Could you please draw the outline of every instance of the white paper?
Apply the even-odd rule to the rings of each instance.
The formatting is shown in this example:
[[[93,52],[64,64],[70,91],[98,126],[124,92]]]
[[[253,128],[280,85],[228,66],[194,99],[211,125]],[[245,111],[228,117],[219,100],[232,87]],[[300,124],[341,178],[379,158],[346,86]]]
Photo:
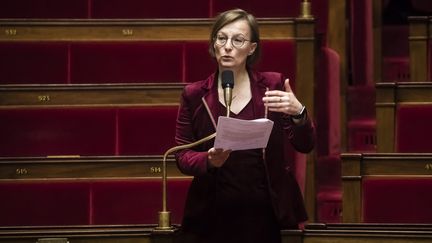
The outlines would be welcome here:
[[[216,148],[221,148],[225,150],[231,149],[232,150],[240,150],[261,148],[265,148],[268,142],[273,125],[273,121],[265,118],[253,120],[242,120],[234,118],[220,116],[218,119],[218,124],[216,130],[216,136],[214,146]]]

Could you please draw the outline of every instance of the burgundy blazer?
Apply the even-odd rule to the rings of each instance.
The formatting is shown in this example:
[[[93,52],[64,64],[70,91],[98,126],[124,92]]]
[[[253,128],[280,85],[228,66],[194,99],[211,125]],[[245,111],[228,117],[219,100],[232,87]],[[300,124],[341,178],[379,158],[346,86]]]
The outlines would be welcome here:
[[[290,169],[291,158],[287,158],[283,150],[292,145],[297,151],[305,153],[309,152],[313,149],[315,141],[315,127],[308,116],[304,125],[295,125],[289,116],[276,112],[269,112],[267,117],[275,122],[265,153],[266,172],[269,180],[269,189],[274,210],[282,228],[296,228],[299,222],[305,221],[307,217],[303,202],[303,198],[297,182]],[[204,98],[216,122],[221,109],[219,103],[217,88],[217,72],[206,79],[187,85],[182,93],[176,128],[176,143],[179,145],[191,143],[207,136],[215,132],[214,126],[202,100]],[[214,140],[209,141],[192,148],[179,151],[175,154],[178,167],[182,173],[194,176],[186,203],[183,222],[183,226],[198,225],[204,229],[206,225],[202,223],[202,217],[211,217],[211,209],[207,206],[211,204],[214,179],[212,175],[214,169],[207,169],[207,151],[213,146]],[[273,72],[259,72],[249,71],[251,85],[252,99],[255,118],[264,118],[265,110],[262,99],[265,95],[266,87],[270,90],[284,90],[284,78],[282,74]]]

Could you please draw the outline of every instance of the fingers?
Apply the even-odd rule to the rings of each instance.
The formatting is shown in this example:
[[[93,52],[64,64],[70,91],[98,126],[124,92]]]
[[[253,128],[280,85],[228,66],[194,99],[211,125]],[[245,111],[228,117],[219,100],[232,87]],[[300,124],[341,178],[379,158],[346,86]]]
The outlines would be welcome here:
[[[211,148],[211,149],[208,150],[208,159],[211,165],[215,167],[221,167],[225,162],[228,158],[231,152],[231,150],[227,150]]]
[[[290,87],[289,79],[287,78],[284,83],[286,93],[287,92],[292,92],[291,85]]]
[[[289,80],[290,79],[286,79],[284,83],[284,85],[285,91],[279,90],[274,90],[266,91],[265,94],[267,96],[286,96],[288,92],[288,94],[294,94],[290,85]]]
[[[268,109],[268,111],[277,112],[282,112],[289,115],[293,115],[298,114],[299,109],[301,109],[302,105],[296,97],[292,91],[291,87],[289,83],[289,79],[286,79],[284,85],[286,91],[276,90],[266,91],[263,100],[264,104]]]

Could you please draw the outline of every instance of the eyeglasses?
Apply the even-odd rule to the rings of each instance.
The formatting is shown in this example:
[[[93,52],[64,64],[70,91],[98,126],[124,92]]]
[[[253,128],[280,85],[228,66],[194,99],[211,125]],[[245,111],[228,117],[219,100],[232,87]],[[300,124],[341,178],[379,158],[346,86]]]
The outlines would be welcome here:
[[[241,35],[236,35],[230,38],[227,37],[226,35],[218,34],[214,39],[215,44],[221,47],[225,46],[225,45],[229,39],[231,39],[231,44],[236,48],[240,48],[246,43],[244,42],[251,41],[246,39]]]

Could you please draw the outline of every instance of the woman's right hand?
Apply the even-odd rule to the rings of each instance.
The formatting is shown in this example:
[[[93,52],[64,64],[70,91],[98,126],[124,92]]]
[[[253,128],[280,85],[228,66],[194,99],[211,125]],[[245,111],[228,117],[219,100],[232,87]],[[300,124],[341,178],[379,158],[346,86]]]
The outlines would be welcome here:
[[[208,150],[208,156],[209,166],[212,167],[216,167],[218,168],[222,166],[225,162],[229,156],[232,150],[215,149],[214,147]]]

